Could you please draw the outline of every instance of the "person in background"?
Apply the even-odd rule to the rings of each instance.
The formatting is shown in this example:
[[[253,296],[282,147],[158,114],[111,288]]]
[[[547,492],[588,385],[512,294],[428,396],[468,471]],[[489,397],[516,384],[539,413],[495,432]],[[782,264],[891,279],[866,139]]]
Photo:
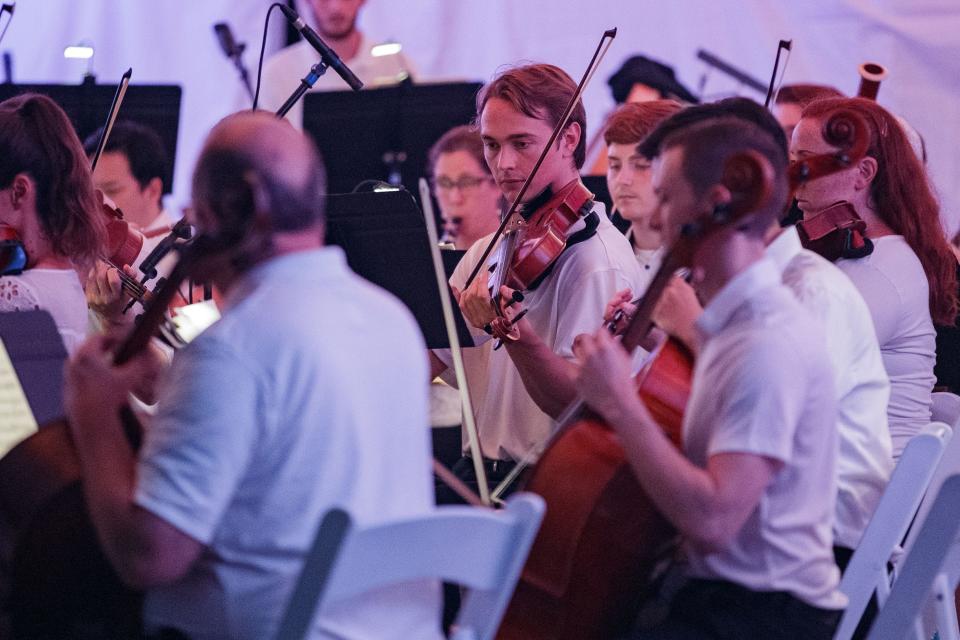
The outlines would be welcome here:
[[[412,64],[402,51],[374,51],[376,43],[358,28],[357,21],[365,0],[309,0],[312,25],[323,40],[368,88],[399,83],[415,75]],[[279,109],[320,57],[306,40],[300,40],[271,56],[264,63],[258,108],[273,111]],[[348,86],[336,72],[329,68],[315,83],[313,91],[349,90]],[[303,101],[301,100],[287,113],[287,118],[298,127],[302,124]]]
[[[655,100],[644,102],[623,104],[612,113],[603,134],[607,147],[607,183],[616,213],[630,224],[626,234],[641,268],[642,283],[635,295],[643,295],[647,285],[660,267],[664,252],[659,231],[651,227],[650,221],[657,202],[652,186],[650,173],[651,161],[640,152],[638,146],[649,133],[663,120],[682,108],[679,102],[671,100]]]
[[[161,139],[155,131],[141,124],[128,121],[119,121],[114,125],[93,175],[94,183],[119,209],[127,222],[144,236],[143,245],[136,259],[127,271],[128,275],[139,280],[142,276],[136,268],[170,232],[177,220],[163,206],[162,198],[167,186],[168,158]],[[118,271],[103,262],[98,262],[90,273],[86,293],[88,304],[102,326],[131,324],[135,313],[122,313],[130,299],[123,291]],[[102,131],[97,131],[86,139],[84,146],[87,155],[93,157]],[[170,255],[157,266],[158,277],[167,276],[175,260],[175,255]]]
[[[445,238],[452,241],[457,250],[466,250],[478,239],[495,231],[499,224],[504,200],[484,159],[482,141],[476,126],[464,125],[452,128],[442,135],[429,150],[427,171],[439,206],[443,224]]]
[[[928,424],[931,416],[931,392],[934,385],[935,339],[934,323],[953,324],[958,310],[957,260],[945,236],[939,215],[939,207],[925,170],[895,117],[875,102],[861,98],[827,98],[810,102],[793,132],[790,150],[796,160],[838,151],[821,137],[822,126],[833,114],[841,110],[856,113],[865,123],[870,137],[866,155],[845,170],[804,182],[795,193],[805,220],[842,200],[850,204],[866,226],[865,234],[874,248],[866,257],[837,260],[836,265],[853,281],[870,309],[883,360],[891,385],[888,420],[896,460],[911,437]]]
[[[103,253],[106,239],[105,218],[93,186],[89,163],[74,129],[63,110],[47,96],[24,94],[0,103],[0,225],[18,236],[27,257],[23,272],[0,275],[0,312],[41,309],[51,313],[68,352],[72,352],[88,333],[88,317],[83,285],[87,274]]]
[[[806,106],[817,99],[837,97],[845,97],[843,93],[831,86],[812,84],[788,84],[781,87],[774,100],[773,113],[783,129],[787,140],[791,139],[793,130],[800,119],[801,113]]]
[[[673,100],[688,104],[697,104],[700,100],[681,83],[677,80],[674,68],[642,55],[634,55],[627,59],[617,71],[607,80],[613,98],[617,106],[628,103],[643,102],[658,100]],[[605,175],[607,158],[604,142],[605,123],[598,130],[587,146],[584,174],[600,176]]]

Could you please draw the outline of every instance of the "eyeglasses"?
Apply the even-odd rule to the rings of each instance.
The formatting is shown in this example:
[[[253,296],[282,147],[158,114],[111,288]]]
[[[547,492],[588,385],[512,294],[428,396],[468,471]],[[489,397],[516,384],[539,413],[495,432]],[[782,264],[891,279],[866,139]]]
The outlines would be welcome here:
[[[488,176],[480,177],[476,176],[464,175],[455,180],[445,177],[441,177],[433,180],[432,183],[435,190],[451,191],[455,188],[459,189],[461,192],[474,189],[485,182],[492,181],[492,177]]]

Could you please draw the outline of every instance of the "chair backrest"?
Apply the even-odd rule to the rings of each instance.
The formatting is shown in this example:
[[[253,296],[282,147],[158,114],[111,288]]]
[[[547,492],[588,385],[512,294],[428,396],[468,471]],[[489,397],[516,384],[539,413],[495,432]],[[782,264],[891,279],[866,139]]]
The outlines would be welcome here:
[[[845,571],[839,588],[848,598],[848,605],[841,618],[833,640],[847,640],[851,638],[875,590],[881,600],[887,595],[889,582],[887,564],[894,550],[903,539],[915,515],[930,481],[952,434],[951,428],[942,423],[934,422],[912,438],[907,444],[872,517]]]
[[[948,443],[939,463],[936,468],[927,488],[926,496],[921,502],[915,520],[918,526],[911,528],[903,544],[904,548],[909,551],[919,531],[919,525],[923,523],[935,497],[946,478],[960,472],[960,438],[955,438]],[[960,401],[960,397],[942,391],[933,395],[942,397],[949,396]],[[953,401],[948,398],[940,401],[945,404]]]
[[[943,422],[955,430],[960,422],[960,396],[949,392],[934,392],[932,395],[932,421]]]
[[[498,511],[462,506],[443,506],[421,517],[367,527],[357,527],[343,510],[333,509],[324,516],[278,629],[277,640],[298,640],[305,636],[316,613],[327,603],[356,596],[377,588],[425,579],[440,579],[470,588],[455,624],[454,638],[485,640],[493,638],[512,594],[545,511],[544,499],[529,493],[517,493],[508,500],[505,509]]]
[[[931,590],[934,581],[941,572],[947,552],[954,543],[960,524],[957,514],[960,510],[960,475],[953,475],[944,482],[916,538],[916,542],[903,563],[902,568],[887,600],[873,624],[867,640],[901,640],[907,636]]]

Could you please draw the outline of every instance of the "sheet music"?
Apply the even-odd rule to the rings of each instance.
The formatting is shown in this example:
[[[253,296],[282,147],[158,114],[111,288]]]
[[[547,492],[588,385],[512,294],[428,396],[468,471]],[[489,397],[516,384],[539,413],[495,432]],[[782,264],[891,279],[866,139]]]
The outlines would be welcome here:
[[[38,427],[19,380],[2,340],[0,340],[0,456],[4,455],[17,444],[33,433],[37,431]]]

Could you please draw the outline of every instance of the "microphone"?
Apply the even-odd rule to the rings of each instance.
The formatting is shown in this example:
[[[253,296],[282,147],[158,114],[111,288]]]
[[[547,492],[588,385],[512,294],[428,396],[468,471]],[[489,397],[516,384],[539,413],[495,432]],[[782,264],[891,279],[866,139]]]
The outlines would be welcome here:
[[[254,99],[254,94],[247,70],[242,60],[242,55],[246,47],[246,43],[237,43],[228,24],[223,22],[212,25],[220,46],[226,57],[231,60],[239,73],[245,89],[250,97],[251,101]]]
[[[10,51],[5,51],[3,55],[4,83],[9,84],[13,83],[13,59]]]
[[[239,57],[243,52],[245,48],[245,44],[238,44],[236,41],[228,24],[224,22],[214,24],[213,28],[217,37],[220,46],[224,54],[229,58]]]
[[[192,230],[186,219],[187,218],[183,218],[175,224],[168,235],[160,241],[147,257],[143,260],[139,266],[140,270],[144,275],[143,283],[157,276],[156,266],[166,255],[173,247],[177,240],[186,240],[191,238],[192,234]]]
[[[321,56],[326,63],[355,91],[359,91],[364,85],[332,49],[320,38],[312,28],[305,23],[295,10],[283,4],[278,4],[280,9],[290,23]]]

